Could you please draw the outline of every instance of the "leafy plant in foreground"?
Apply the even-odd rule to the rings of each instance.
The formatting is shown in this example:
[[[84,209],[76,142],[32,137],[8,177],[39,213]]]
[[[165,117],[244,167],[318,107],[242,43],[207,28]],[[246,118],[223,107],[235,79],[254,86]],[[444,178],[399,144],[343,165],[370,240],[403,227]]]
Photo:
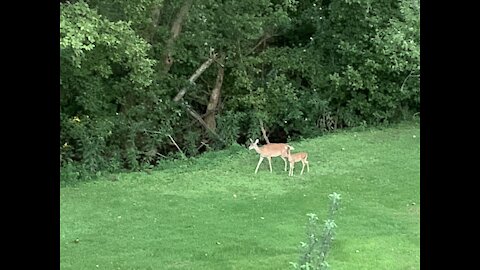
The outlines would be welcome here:
[[[318,218],[316,214],[312,213],[307,214],[309,217],[309,221],[307,225],[307,242],[301,242],[301,247],[302,251],[298,263],[289,262],[295,269],[318,270],[324,270],[329,269],[329,265],[326,260],[327,254],[331,247],[332,240],[334,239],[335,232],[334,230],[337,226],[334,221],[334,216],[339,207],[340,195],[335,192],[329,195],[331,202],[331,206],[330,204],[328,219],[324,221],[323,231],[320,231],[320,226],[318,222]]]

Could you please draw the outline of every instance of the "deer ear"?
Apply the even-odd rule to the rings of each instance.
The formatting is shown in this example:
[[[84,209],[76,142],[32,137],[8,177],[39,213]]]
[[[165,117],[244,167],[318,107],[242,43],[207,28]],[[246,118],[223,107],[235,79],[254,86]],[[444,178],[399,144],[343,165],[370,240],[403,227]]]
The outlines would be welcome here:
[[[256,145],[259,141],[260,140],[256,139],[255,143]]]
[[[253,141],[250,137],[249,139],[252,144],[253,142]]]

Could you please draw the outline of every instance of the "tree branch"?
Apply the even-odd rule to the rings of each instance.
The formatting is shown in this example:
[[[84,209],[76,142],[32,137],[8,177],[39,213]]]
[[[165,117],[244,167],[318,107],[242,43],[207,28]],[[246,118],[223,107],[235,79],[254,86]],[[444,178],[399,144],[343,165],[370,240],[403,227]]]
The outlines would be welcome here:
[[[190,84],[193,84],[198,77],[216,60],[217,56],[217,54],[213,52],[213,50],[212,49],[209,59],[202,64],[192,75],[188,80]],[[199,122],[203,126],[210,132],[218,139],[223,143],[226,144],[224,140],[213,130],[212,130],[199,114],[187,106],[185,105],[184,107],[187,112]],[[188,86],[189,85],[187,85],[180,90],[174,98],[173,101],[178,102],[183,98],[186,93]]]
[[[418,75],[412,75],[413,71],[413,69],[409,74],[404,80],[400,89],[400,92],[403,92],[403,89],[406,82],[409,77],[414,76],[421,76],[417,74]]]
[[[212,64],[217,55],[218,54],[212,54],[209,59],[202,64],[194,73],[189,79],[190,84],[193,84],[198,77]],[[185,86],[178,92],[174,99],[175,102],[177,102],[181,99],[183,98],[183,97],[186,93],[188,86]]]
[[[185,159],[186,157],[186,156],[180,148],[172,137],[173,136],[167,135],[176,147],[180,152]]]
[[[176,15],[175,19],[172,24],[171,31],[171,36],[166,42],[165,46],[166,50],[164,56],[164,72],[168,72],[170,68],[173,63],[172,52],[174,43],[178,37],[181,31],[182,24],[185,19],[192,4],[192,0],[185,0],[185,1]]]
[[[193,110],[186,106],[185,107],[186,111],[199,122],[204,127],[210,132],[218,139],[223,143],[226,144],[226,143],[215,131],[211,129],[199,114]]]
[[[158,155],[164,158],[168,158],[166,156],[157,152],[156,155]]]
[[[248,55],[252,53],[260,46],[266,42],[266,40],[267,40],[274,36],[268,33],[265,33],[261,39],[259,41],[246,55]]]
[[[266,131],[264,127],[263,122],[261,119],[259,119],[261,130],[264,138],[268,145],[269,143],[270,145],[270,142],[266,134]]]

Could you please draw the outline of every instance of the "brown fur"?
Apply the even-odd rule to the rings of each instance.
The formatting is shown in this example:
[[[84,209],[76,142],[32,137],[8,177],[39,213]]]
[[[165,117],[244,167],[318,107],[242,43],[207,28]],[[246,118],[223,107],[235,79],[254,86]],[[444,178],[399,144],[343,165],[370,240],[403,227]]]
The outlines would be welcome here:
[[[294,164],[297,162],[302,162],[302,167],[301,176],[303,173],[305,165],[307,166],[307,170],[309,173],[309,162],[307,161],[308,155],[308,153],[306,152],[301,152],[293,154],[291,154],[290,149],[287,149],[287,157],[290,164],[290,167],[289,176],[293,176],[293,174]]]
[[[258,144],[258,138],[254,143],[251,139],[251,143],[249,147],[249,150],[254,149],[259,155],[260,153],[260,159],[258,163],[256,168],[255,173],[257,173],[258,169],[264,158],[268,158],[270,168],[270,172],[272,172],[271,159],[273,157],[280,157],[284,160],[285,166],[285,172],[287,169],[287,165],[288,149],[293,149],[290,145],[282,143],[272,143],[264,145],[260,147],[256,144]]]

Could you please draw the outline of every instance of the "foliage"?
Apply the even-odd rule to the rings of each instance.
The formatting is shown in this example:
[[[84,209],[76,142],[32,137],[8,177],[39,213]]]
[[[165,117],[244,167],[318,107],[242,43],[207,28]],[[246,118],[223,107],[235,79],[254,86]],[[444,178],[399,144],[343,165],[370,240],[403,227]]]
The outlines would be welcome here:
[[[241,128],[241,124],[240,120],[244,118],[245,114],[240,112],[235,113],[228,111],[218,117],[218,128],[220,136],[226,141],[227,145],[231,145],[235,144],[240,133]]]
[[[301,242],[302,254],[299,260],[299,263],[290,263],[295,269],[301,269],[312,270],[316,269],[323,270],[329,269],[329,265],[326,260],[327,255],[331,247],[331,243],[334,238],[335,232],[334,230],[337,226],[333,219],[335,214],[338,209],[340,200],[341,200],[340,195],[334,192],[328,196],[331,201],[328,218],[324,223],[323,232],[320,231],[320,227],[318,223],[318,215],[311,213],[307,214],[309,221],[307,227],[307,242]]]
[[[419,71],[419,1],[372,1],[332,1],[328,8],[328,14],[322,27],[329,30],[318,30],[318,41],[312,47],[320,50],[330,64],[326,65],[328,72],[326,77],[327,83],[330,87],[326,92],[330,102],[338,109],[338,115],[345,126],[353,126],[365,121],[373,124],[398,119],[399,113],[407,109],[417,112],[419,103],[412,100],[413,96],[418,96],[418,84],[405,88],[401,91],[402,82],[413,71]],[[400,23],[404,29],[397,29]],[[322,43],[328,39],[329,43]]]
[[[177,157],[178,151],[167,135],[172,136],[187,156],[195,156],[207,150],[216,150],[260,135],[259,120],[263,121],[271,141],[285,141],[315,136],[340,128],[373,125],[400,121],[419,111],[420,97],[419,27],[420,9],[419,1],[393,0],[382,1],[362,0],[253,0],[237,1],[191,0],[175,1],[153,0],[81,0],[61,4],[60,25],[60,53],[61,165],[76,164],[88,172],[123,169],[136,170],[156,165],[163,159]],[[179,103],[171,101],[180,89],[189,84],[186,80],[214,53],[225,55],[224,75],[219,104],[215,111],[216,135],[206,131],[202,124],[185,111],[185,105],[203,117],[216,80],[219,63],[215,62],[203,72]],[[166,68],[165,55],[171,55],[173,63]],[[182,9],[188,11],[182,20],[178,15]],[[176,22],[178,33],[173,35]]]
[[[149,45],[132,30],[128,23],[122,21],[114,22],[109,21],[92,9],[82,0],[73,4],[61,4],[60,44],[61,62],[61,96],[60,100],[61,112],[60,122],[61,126],[61,159],[62,165],[73,162],[81,162],[82,166],[92,173],[104,169],[124,167],[134,169],[139,168],[142,154],[149,151],[155,151],[165,139],[157,134],[171,133],[171,126],[175,121],[175,111],[160,84],[153,80],[155,60],[148,57]],[[144,132],[150,129],[158,133],[153,134]]]

